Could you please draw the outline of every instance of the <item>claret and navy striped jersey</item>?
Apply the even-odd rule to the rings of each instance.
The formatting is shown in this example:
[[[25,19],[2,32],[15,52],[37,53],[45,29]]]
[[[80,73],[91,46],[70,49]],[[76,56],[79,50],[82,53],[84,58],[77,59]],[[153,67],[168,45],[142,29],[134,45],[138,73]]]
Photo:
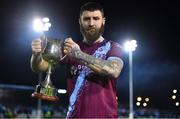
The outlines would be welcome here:
[[[118,117],[118,103],[116,99],[116,87],[117,79],[110,78],[106,76],[102,76],[92,71],[91,69],[75,60],[69,59],[67,61],[68,66],[67,77],[67,85],[69,97],[69,105],[67,114],[67,118],[73,118],[71,117],[80,118],[114,118]],[[106,40],[101,41],[103,42],[92,44],[94,45],[88,45],[84,43],[79,44],[80,47],[82,51],[97,58],[98,58],[106,60],[114,59],[112,58],[118,59],[122,57],[122,50],[119,44],[112,41]]]

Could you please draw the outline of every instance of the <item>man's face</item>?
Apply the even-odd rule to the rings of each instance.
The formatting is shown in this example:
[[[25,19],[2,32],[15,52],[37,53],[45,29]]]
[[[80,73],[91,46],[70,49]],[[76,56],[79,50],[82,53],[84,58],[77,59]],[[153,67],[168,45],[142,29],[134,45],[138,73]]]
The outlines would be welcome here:
[[[103,34],[104,29],[105,19],[102,15],[102,13],[98,10],[94,11],[84,11],[80,17],[80,21],[79,19],[81,33],[82,33],[85,38],[86,36],[86,38],[89,42],[93,42],[97,40],[100,36],[101,35]]]

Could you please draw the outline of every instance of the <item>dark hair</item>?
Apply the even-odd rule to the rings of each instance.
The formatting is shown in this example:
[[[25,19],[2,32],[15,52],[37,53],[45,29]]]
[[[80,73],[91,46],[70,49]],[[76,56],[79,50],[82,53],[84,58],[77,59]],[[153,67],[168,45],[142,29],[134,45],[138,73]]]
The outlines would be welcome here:
[[[94,11],[99,10],[102,14],[102,16],[104,16],[104,12],[103,8],[99,3],[93,2],[89,2],[81,6],[80,13],[80,17],[84,11]]]

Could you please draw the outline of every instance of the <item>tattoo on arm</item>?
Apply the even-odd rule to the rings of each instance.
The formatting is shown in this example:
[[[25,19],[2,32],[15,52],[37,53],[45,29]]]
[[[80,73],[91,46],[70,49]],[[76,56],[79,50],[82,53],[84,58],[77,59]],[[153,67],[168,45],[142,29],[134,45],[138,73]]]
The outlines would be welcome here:
[[[108,76],[116,78],[118,77],[120,73],[123,66],[123,64],[122,60],[105,60],[96,58],[83,52],[79,50],[75,52],[74,57],[79,60],[84,64],[90,68],[94,71],[102,75],[107,76]]]

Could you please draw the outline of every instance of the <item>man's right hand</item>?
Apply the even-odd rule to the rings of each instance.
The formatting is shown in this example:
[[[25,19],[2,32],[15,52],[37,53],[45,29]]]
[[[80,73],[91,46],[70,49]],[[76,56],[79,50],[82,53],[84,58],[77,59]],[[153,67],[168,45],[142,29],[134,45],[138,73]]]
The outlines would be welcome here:
[[[34,40],[33,40],[31,45],[32,51],[33,54],[38,55],[36,54],[41,54],[42,52],[42,43],[41,39],[36,39]]]
[[[42,56],[41,55],[41,54],[43,50],[42,45],[42,41],[39,37],[38,39],[33,40],[31,44],[32,51],[31,64],[31,68],[33,71],[38,73],[43,71],[47,71],[49,64],[47,61],[43,60]]]

